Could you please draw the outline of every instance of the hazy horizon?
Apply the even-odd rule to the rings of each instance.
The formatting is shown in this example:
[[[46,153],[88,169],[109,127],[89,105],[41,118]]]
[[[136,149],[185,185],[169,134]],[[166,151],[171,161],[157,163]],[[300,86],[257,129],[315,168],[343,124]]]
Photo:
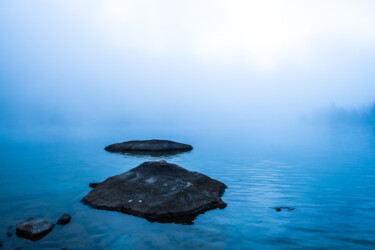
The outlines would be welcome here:
[[[231,128],[234,123],[244,127],[256,124],[277,124],[310,116],[320,110],[328,109],[333,105],[350,110],[369,108],[375,102],[375,88],[373,67],[375,60],[375,19],[371,11],[375,6],[372,1],[282,1],[234,1],[230,4],[225,1],[152,2],[148,1],[83,1],[58,2],[40,1],[1,1],[0,6],[0,30],[2,37],[0,44],[0,124],[3,128],[104,127],[128,126],[213,127],[218,126]]]

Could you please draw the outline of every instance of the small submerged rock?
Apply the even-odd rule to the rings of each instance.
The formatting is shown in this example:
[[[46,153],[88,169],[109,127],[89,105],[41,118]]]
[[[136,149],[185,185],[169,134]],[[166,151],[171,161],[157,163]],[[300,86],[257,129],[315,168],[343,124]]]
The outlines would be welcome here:
[[[55,225],[45,220],[36,218],[31,218],[27,220],[16,225],[16,234],[18,237],[25,238],[30,240],[35,241],[39,240],[45,236],[50,232],[51,232]]]
[[[69,223],[71,219],[71,216],[68,214],[63,214],[58,220],[56,224],[61,225],[65,225]]]
[[[0,248],[2,248],[3,244],[0,240]]]
[[[287,210],[290,211],[294,210],[294,208],[288,207],[275,207],[275,211],[279,212],[283,210]]]
[[[145,218],[150,221],[165,222],[174,222],[184,224],[191,224],[197,215],[206,211],[217,208],[223,208],[227,205],[220,199],[226,188],[226,185],[220,182],[200,173],[187,170],[177,165],[168,163],[165,161],[152,161],[146,162],[122,174],[111,177],[102,182],[89,192],[82,200],[82,202],[94,208],[121,212]]]
[[[11,224],[10,226],[9,224],[8,229],[7,235],[9,238],[12,237],[13,234],[12,231],[13,226]]]
[[[105,150],[112,152],[123,152],[121,153],[132,152],[134,153],[139,152],[168,152],[172,153],[189,151],[194,148],[190,145],[176,142],[167,140],[160,140],[154,139],[152,140],[137,140],[118,143],[113,144],[106,147]]]

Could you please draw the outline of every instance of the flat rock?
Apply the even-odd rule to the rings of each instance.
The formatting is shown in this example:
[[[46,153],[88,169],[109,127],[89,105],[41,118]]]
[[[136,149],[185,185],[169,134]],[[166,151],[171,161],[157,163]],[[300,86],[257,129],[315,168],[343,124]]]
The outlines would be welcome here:
[[[227,205],[220,199],[226,188],[226,185],[203,174],[187,170],[175,164],[170,164],[165,161],[150,161],[142,164],[122,174],[111,177],[100,183],[87,194],[82,200],[82,202],[94,208],[121,212],[145,218],[150,221],[165,222],[172,222],[184,224],[191,224],[197,215],[206,211],[217,208],[223,208]]]
[[[176,153],[189,151],[193,149],[193,147],[187,144],[180,143],[172,141],[166,140],[158,140],[154,139],[152,140],[138,140],[112,144],[106,147],[105,150],[112,152],[133,153],[148,153],[152,152],[157,153]]]
[[[61,225],[65,225],[69,223],[71,219],[71,216],[68,214],[63,214],[58,220],[56,224]]]
[[[36,218],[31,218],[27,220],[16,225],[16,234],[18,237],[25,238],[30,240],[35,241],[39,240],[45,236],[50,232],[51,232],[55,225],[45,220]]]

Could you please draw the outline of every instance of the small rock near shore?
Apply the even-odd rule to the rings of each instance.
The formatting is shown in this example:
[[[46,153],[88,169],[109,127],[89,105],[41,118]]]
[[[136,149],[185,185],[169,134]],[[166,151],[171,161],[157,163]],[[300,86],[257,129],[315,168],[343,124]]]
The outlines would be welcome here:
[[[25,238],[30,240],[35,241],[39,240],[46,236],[49,232],[51,232],[55,225],[45,220],[36,218],[31,218],[27,220],[22,222],[21,222],[16,225],[16,234],[18,237]]]
[[[7,232],[7,235],[9,238],[12,237],[13,233],[11,232]]]
[[[56,224],[61,225],[65,225],[69,223],[71,219],[71,216],[68,214],[63,214],[59,219]]]

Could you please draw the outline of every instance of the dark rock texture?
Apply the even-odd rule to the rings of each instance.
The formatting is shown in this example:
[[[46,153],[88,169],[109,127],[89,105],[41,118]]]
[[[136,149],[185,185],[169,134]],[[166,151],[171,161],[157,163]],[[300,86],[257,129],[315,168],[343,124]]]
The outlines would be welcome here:
[[[94,188],[99,184],[97,183],[89,183],[89,187]]]
[[[50,232],[51,232],[54,227],[54,224],[44,220],[35,218],[31,218],[27,220],[16,225],[16,234],[18,237],[25,238],[30,240],[35,241],[39,240],[45,236]]]
[[[0,240],[0,248],[2,248],[3,244]]]
[[[69,223],[71,219],[71,216],[68,214],[63,214],[58,220],[56,224],[61,225],[65,225]]]
[[[7,235],[9,238],[12,237],[13,233],[11,232],[7,232]]]
[[[153,139],[155,140],[130,141],[119,143],[111,144],[104,149],[111,152],[133,153],[142,153],[149,152],[147,153],[153,152],[160,153],[164,152],[175,153],[189,151],[193,149],[193,147],[189,145],[171,141],[167,140],[159,140]]]
[[[223,208],[227,205],[220,198],[226,189],[226,185],[220,182],[200,173],[187,170],[175,164],[170,164],[165,161],[153,161],[146,162],[122,174],[111,177],[100,183],[83,198],[82,202],[94,208],[117,211],[145,218],[150,221],[165,222],[174,222],[184,224],[191,224],[197,215],[206,211],[217,208]]]

